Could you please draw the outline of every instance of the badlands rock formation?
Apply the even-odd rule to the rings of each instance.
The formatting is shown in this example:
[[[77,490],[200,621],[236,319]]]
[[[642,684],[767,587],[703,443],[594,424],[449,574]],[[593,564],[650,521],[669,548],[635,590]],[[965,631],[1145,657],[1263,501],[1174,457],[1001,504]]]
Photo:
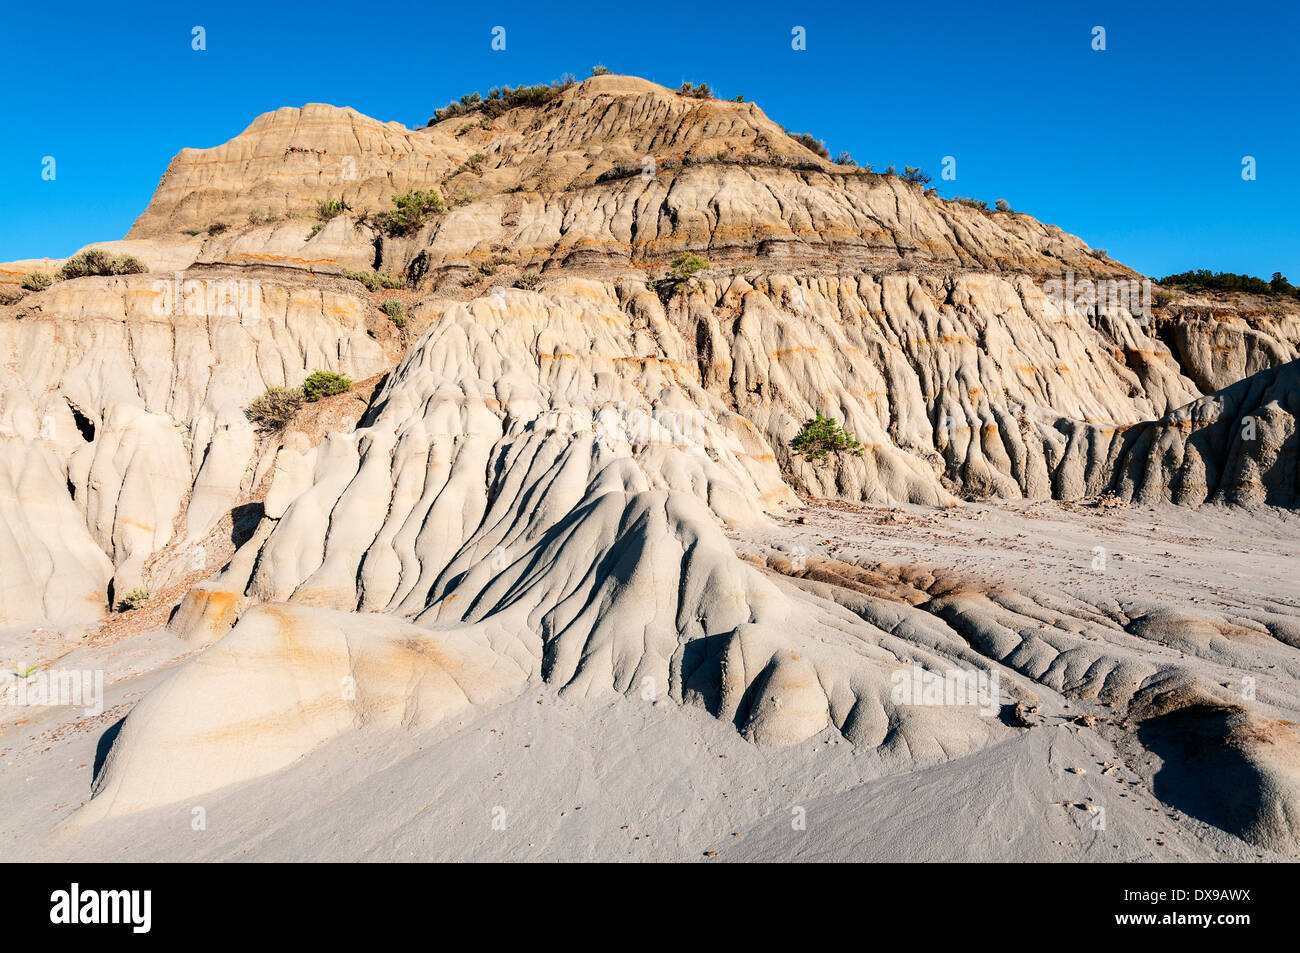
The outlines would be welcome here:
[[[1297,505],[1300,312],[1293,307],[1175,295],[1146,311],[1135,296],[1061,297],[1060,282],[1127,288],[1141,276],[1027,214],[986,211],[943,199],[901,179],[838,166],[808,152],[753,105],[693,99],[631,77],[600,76],[562,91],[543,106],[452,118],[416,131],[327,105],[277,109],[222,146],[181,151],[125,242],[102,245],[143,257],[149,274],[72,280],[23,296],[14,289],[26,263],[0,267],[10,302],[0,312],[0,625],[94,623],[130,588],[174,593],[170,630],[205,650],[135,707],[114,744],[81,822],[166,804],[273,772],[361,723],[427,728],[463,711],[493,706],[539,680],[578,698],[617,694],[701,707],[759,745],[793,745],[830,730],[901,772],[964,757],[1015,735],[1037,688],[1129,708],[1132,728],[1185,710],[1227,712],[1217,749],[1238,752],[1258,782],[1225,817],[1231,832],[1281,851],[1300,851],[1300,792],[1294,759],[1257,739],[1297,709],[1283,681],[1243,704],[1146,642],[1176,643],[1208,665],[1256,664],[1260,656],[1222,658],[1243,631],[1294,679],[1300,613],[1281,605],[1212,618],[1157,604],[1087,602],[958,582],[901,587],[853,566],[801,566],[736,544],[823,500],[956,507],[964,500],[1081,500],[1248,507]],[[1008,675],[990,713],[900,702],[893,676],[911,667]],[[295,385],[320,368],[373,386],[306,410],[283,432],[258,432],[244,411],[269,385]],[[791,452],[790,440],[816,412],[837,418],[864,445],[816,464]],[[387,234],[381,216],[406,189],[437,189],[449,207],[406,235]],[[666,281],[669,262],[686,251],[707,257],[709,268],[687,282]],[[366,291],[356,272],[404,276],[403,291]],[[398,330],[377,305],[398,297],[411,319]],[[314,229],[318,202],[341,198],[347,210]]]

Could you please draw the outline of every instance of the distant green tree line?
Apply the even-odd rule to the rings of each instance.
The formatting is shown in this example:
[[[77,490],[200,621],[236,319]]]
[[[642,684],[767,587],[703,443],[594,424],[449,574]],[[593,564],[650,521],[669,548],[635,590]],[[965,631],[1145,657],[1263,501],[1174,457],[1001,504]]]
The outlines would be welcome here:
[[[1169,287],[1175,286],[1188,289],[1230,292],[1243,292],[1265,295],[1284,295],[1300,298],[1300,289],[1290,284],[1286,277],[1279,272],[1274,272],[1270,281],[1248,275],[1199,269],[1171,275],[1158,279],[1158,284]]]

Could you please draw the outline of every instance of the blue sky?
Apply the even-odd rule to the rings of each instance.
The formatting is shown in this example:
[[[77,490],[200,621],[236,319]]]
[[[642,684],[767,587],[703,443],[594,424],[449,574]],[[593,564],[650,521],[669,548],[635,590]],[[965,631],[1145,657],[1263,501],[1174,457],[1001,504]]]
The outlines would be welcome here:
[[[1300,284],[1300,190],[1295,167],[1300,148],[1300,4],[1279,0],[1244,4],[1066,2],[889,4],[701,3],[517,3],[255,4],[233,0],[221,3],[13,4],[6,10],[4,141],[0,162],[0,259],[65,255],[91,241],[122,237],[147,203],[170,159],[182,146],[210,147],[236,136],[262,111],[314,101],[351,106],[375,118],[419,125],[448,100],[495,85],[546,82],[568,71],[584,79],[596,63],[676,87],[684,80],[710,83],[720,97],[743,94],[792,131],[807,131],[874,167],[918,165],[933,174],[942,194],[1007,199],[1014,208],[1056,224],[1150,275],[1201,267],[1267,276],[1278,269]],[[942,158],[955,156],[957,180],[938,182]],[[195,24],[206,28],[206,51],[190,49]],[[506,27],[506,51],[491,50],[491,30]],[[807,50],[791,50],[791,30],[806,28]],[[1097,25],[1106,28],[1106,51],[1090,48]],[[1245,155],[1256,160],[1256,180],[1241,178]],[[55,157],[56,179],[41,178],[45,156]]]

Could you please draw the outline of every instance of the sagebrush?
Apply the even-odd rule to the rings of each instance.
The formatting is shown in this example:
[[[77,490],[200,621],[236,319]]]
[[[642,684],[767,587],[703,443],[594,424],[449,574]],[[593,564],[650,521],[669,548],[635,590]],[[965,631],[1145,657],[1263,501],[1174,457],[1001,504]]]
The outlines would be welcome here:
[[[383,289],[397,289],[404,288],[406,284],[405,278],[400,276],[393,276],[383,272],[372,272],[350,271],[341,271],[341,277],[359,282],[372,292]]]
[[[142,607],[147,603],[151,596],[151,592],[147,589],[137,587],[126,593],[119,601],[118,606],[118,610],[122,612],[136,610]]]
[[[381,304],[381,309],[388,316],[395,326],[401,328],[405,327],[407,320],[402,302],[397,299],[387,299]]]
[[[293,418],[298,411],[303,400],[302,389],[273,386],[253,401],[245,412],[250,421],[259,425],[264,429],[274,431],[282,430]]]
[[[102,276],[136,274],[148,272],[147,266],[139,259],[130,255],[113,255],[99,248],[90,248],[68,259],[59,272],[59,278],[66,280],[89,276]]]

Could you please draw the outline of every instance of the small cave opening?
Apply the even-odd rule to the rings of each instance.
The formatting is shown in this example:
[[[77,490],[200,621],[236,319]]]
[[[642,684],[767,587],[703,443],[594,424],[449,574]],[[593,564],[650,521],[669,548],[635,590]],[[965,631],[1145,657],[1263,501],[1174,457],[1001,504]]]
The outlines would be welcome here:
[[[72,401],[65,398],[68,406],[74,418],[75,424],[83,439],[87,442],[93,442],[95,438],[96,429],[93,421],[76,406]]]
[[[237,550],[254,536],[258,526],[265,513],[265,508],[263,502],[252,502],[234,507],[231,512],[232,523],[231,540]]]

